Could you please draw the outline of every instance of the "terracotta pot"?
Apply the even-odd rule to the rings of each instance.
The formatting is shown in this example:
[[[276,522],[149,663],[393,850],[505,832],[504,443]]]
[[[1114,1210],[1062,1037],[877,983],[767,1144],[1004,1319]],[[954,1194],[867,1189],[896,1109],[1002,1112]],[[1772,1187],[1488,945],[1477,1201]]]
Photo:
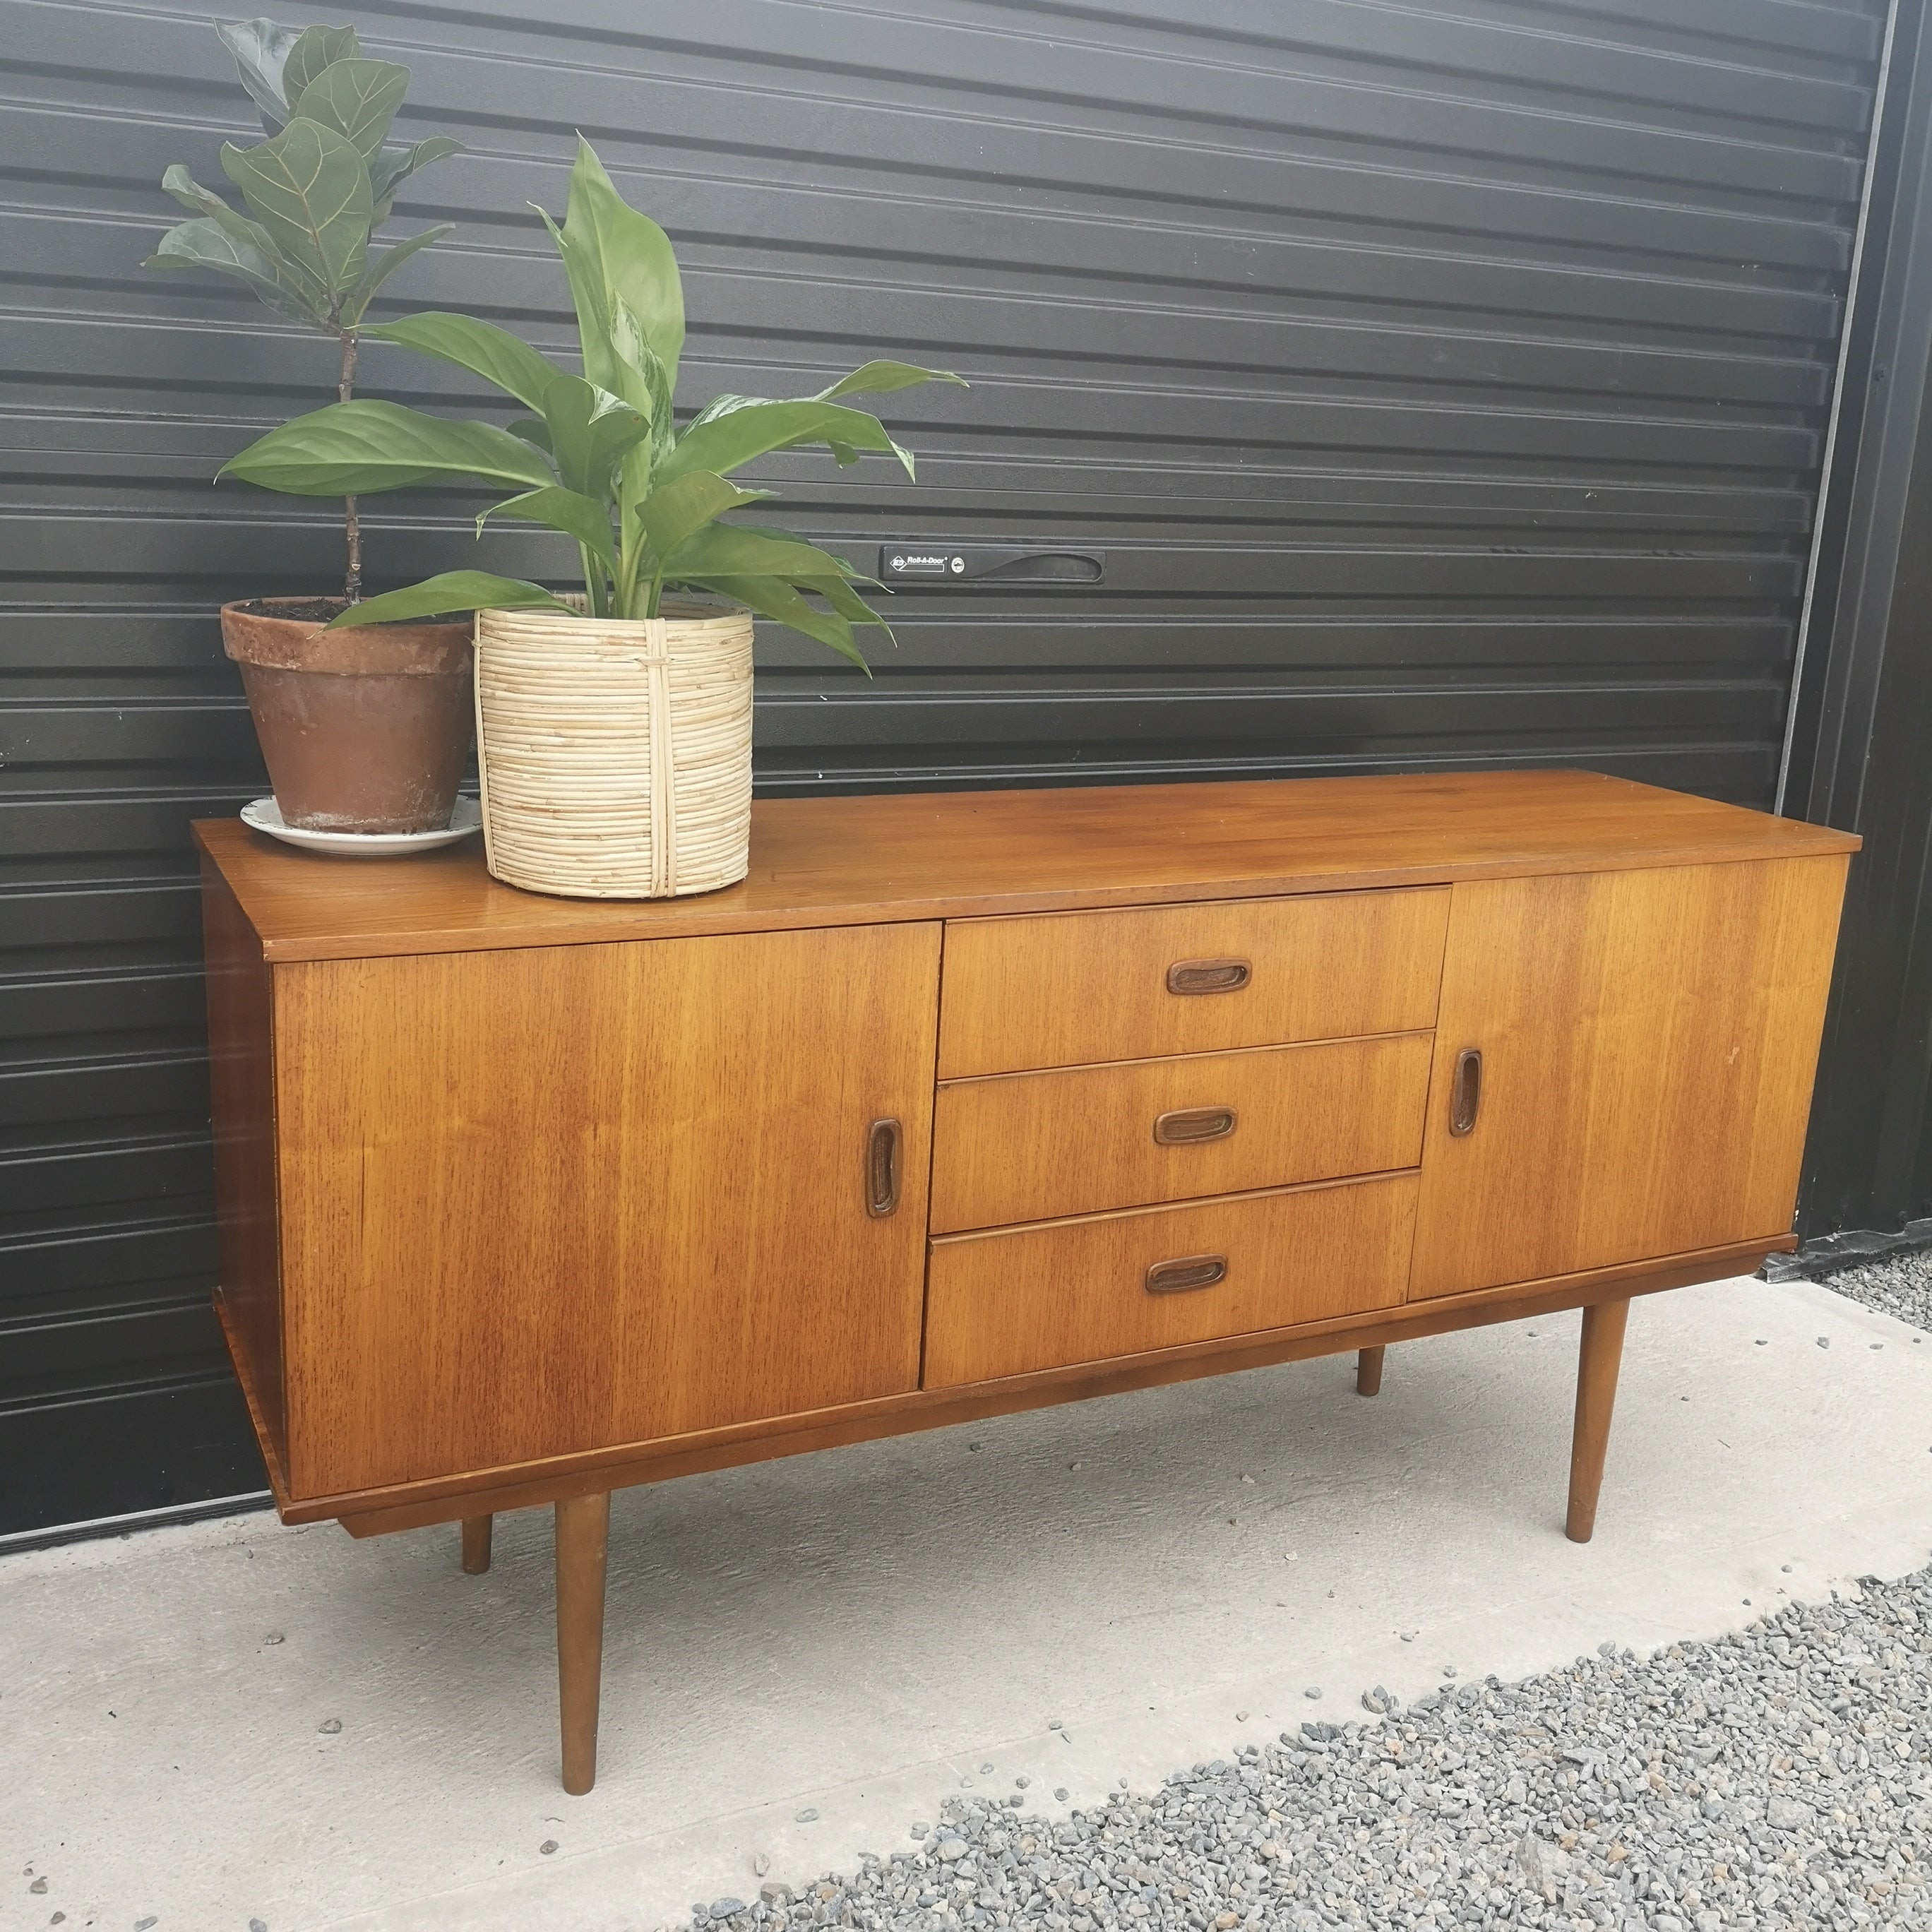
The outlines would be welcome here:
[[[268,599],[224,605],[220,614],[226,654],[238,663],[278,808],[285,822],[298,827],[358,832],[401,832],[440,829],[448,824],[473,728],[472,620],[370,626],[330,632],[325,628],[340,599]]]

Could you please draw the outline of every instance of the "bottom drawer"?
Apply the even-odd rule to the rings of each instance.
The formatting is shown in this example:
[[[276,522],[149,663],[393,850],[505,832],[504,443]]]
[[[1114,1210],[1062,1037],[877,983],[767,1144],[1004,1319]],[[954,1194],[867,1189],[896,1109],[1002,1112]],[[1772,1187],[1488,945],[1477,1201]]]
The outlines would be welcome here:
[[[1395,1305],[1404,1300],[1415,1216],[1418,1177],[1409,1172],[1371,1180],[1295,1188],[937,1239],[931,1247],[923,1387],[957,1385],[1324,1319]]]

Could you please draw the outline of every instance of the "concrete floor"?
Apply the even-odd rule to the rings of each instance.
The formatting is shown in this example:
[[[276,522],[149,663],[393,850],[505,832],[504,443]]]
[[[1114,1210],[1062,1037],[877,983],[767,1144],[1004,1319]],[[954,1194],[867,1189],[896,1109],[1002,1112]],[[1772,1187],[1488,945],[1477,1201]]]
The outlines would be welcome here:
[[[1560,1534],[1577,1317],[1554,1317],[1394,1348],[1381,1397],[1357,1399],[1348,1360],[1312,1362],[626,1492],[614,1507],[601,1778],[590,1798],[568,1800],[557,1786],[548,1519],[540,1511],[499,1520],[494,1573],[463,1577],[452,1527],[356,1545],[333,1526],[292,1531],[256,1516],[0,1560],[0,1928],[153,1926],[154,1932],[637,1932],[722,1895],[755,1896],[754,1853],[793,1885],[908,1844],[908,1828],[968,1779],[1053,1814],[1124,1779],[1136,1785],[1314,1715],[1342,1721],[1377,1682],[1408,1699],[1457,1672],[1520,1677],[1612,1640],[1640,1646],[1735,1628],[1790,1596],[1814,1600],[1919,1567],[1932,1552],[1932,1339],[1810,1284],[1742,1280],[1649,1298],[1634,1309],[1598,1536],[1580,1548]]]

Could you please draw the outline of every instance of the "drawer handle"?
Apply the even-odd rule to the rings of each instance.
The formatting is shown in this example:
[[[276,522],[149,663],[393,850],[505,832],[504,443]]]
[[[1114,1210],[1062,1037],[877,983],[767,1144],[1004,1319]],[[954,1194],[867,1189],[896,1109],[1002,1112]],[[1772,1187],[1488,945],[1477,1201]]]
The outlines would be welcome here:
[[[896,1118],[874,1120],[868,1128],[866,1178],[867,1211],[873,1218],[884,1218],[894,1214],[899,1203],[902,1133],[901,1124]]]
[[[1146,1292],[1157,1294],[1184,1292],[1206,1288],[1222,1282],[1228,1273],[1226,1256],[1217,1255],[1198,1255],[1156,1263],[1148,1267],[1144,1280]]]
[[[1250,962],[1242,958],[1183,961],[1170,965],[1166,974],[1166,989],[1174,994],[1207,994],[1238,991],[1248,984],[1252,972]]]
[[[1238,1117],[1232,1108],[1205,1107],[1163,1112],[1155,1119],[1152,1130],[1156,1143],[1168,1146],[1194,1144],[1226,1138],[1235,1130]]]
[[[1477,1124],[1481,1095],[1482,1056],[1479,1049],[1466,1048],[1457,1056],[1450,1090],[1449,1132],[1453,1137],[1466,1136]]]

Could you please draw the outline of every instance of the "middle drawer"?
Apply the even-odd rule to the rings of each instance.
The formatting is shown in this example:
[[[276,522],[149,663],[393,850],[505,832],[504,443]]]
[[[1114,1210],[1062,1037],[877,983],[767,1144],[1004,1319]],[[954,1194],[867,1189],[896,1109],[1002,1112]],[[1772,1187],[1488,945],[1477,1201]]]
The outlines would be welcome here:
[[[1412,1167],[1419,1162],[1431,1060],[1431,1034],[1405,1034],[951,1081],[939,1087],[935,1110],[930,1228],[939,1234]]]

